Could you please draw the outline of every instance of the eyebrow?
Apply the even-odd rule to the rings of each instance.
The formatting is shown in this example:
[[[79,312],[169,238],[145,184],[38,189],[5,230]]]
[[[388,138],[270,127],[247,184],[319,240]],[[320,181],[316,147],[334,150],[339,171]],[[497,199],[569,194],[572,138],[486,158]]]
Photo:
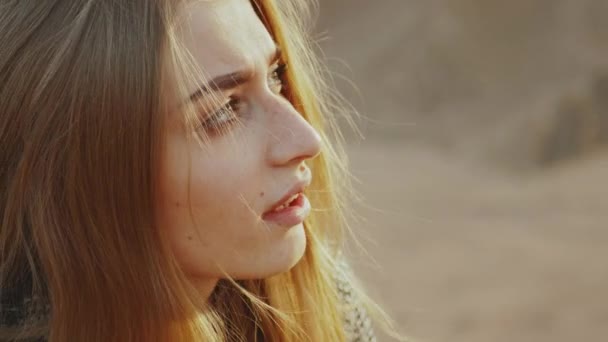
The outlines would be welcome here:
[[[212,92],[219,91],[224,91],[232,89],[247,82],[253,77],[253,70],[242,70],[218,76],[209,81],[208,83],[201,86],[193,93],[188,98],[187,102],[192,102]],[[275,44],[275,49],[268,60],[268,64],[271,65],[275,63],[281,59],[282,53],[279,46]]]

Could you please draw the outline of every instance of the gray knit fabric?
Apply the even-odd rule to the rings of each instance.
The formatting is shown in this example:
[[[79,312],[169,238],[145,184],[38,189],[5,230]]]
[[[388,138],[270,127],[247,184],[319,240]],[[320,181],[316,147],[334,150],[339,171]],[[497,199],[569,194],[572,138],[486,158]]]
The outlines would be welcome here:
[[[345,260],[339,264],[339,268],[336,274],[336,280],[338,292],[342,300],[344,316],[344,325],[347,341],[352,342],[376,342],[377,340],[374,333],[371,320],[366,311],[357,297],[348,276],[352,271]]]

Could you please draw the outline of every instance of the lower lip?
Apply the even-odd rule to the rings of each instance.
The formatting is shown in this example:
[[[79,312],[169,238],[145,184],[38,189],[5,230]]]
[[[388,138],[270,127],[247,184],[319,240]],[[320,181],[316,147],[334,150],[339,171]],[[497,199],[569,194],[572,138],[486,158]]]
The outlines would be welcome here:
[[[298,197],[292,202],[291,206],[285,208],[279,211],[273,211],[263,214],[262,218],[264,221],[271,222],[284,227],[291,227],[302,223],[309,214],[311,209],[310,203],[306,196],[301,192]]]

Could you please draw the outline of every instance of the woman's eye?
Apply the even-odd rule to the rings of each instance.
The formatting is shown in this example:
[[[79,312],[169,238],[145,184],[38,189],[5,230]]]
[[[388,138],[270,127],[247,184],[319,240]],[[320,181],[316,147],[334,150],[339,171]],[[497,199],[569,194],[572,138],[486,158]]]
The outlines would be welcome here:
[[[287,64],[280,62],[274,68],[269,76],[269,80],[268,81],[270,89],[275,93],[278,94],[282,92],[284,84],[284,78],[287,68]]]
[[[233,98],[220,108],[214,112],[201,122],[200,127],[207,131],[214,132],[228,129],[231,124],[235,123],[238,119],[237,113],[239,104],[239,99]]]

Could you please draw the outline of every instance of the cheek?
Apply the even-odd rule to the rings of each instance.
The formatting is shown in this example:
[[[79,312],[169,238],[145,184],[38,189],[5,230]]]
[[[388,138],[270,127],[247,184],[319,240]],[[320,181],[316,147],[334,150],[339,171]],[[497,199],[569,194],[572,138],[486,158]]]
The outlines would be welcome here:
[[[239,250],[255,238],[256,229],[250,229],[256,225],[259,216],[256,212],[256,203],[252,203],[252,193],[257,193],[259,198],[259,191],[253,190],[252,171],[235,162],[211,162],[200,160],[193,160],[191,164],[190,182],[188,182],[188,173],[181,171],[179,167],[175,167],[173,172],[167,174],[163,184],[163,199],[160,204],[158,218],[160,225],[175,256],[186,272],[194,274],[213,274],[217,272],[215,262],[223,264],[225,259],[232,259],[228,251]]]
[[[254,185],[245,174],[238,173],[233,170],[227,170],[223,172],[219,170],[215,170],[211,172],[193,176],[190,185],[190,201],[195,219],[200,220],[200,222],[196,222],[198,227],[211,230],[222,225],[226,228],[248,218],[251,219],[255,213],[257,205],[252,200],[251,194]],[[183,200],[187,201],[188,197]]]
[[[247,208],[249,212],[259,209],[253,194],[259,194],[261,186],[257,180],[256,171],[249,168],[247,164],[240,161],[215,161],[199,159],[192,161],[190,173],[184,172],[182,168],[176,167],[166,175],[163,186],[163,207],[171,212],[181,220],[183,210],[187,211],[191,208],[195,218],[218,223],[223,220],[227,221],[242,216],[243,208]],[[180,165],[174,162],[174,166]]]
[[[259,195],[263,191],[262,176],[263,168],[253,154],[233,153],[237,151],[211,151],[211,153],[202,152],[198,147],[192,149],[189,157],[184,151],[183,146],[176,146],[166,159],[161,187],[162,193],[159,209],[159,218],[162,227],[169,230],[172,239],[183,241],[199,240],[224,242],[229,239],[231,243],[237,243],[241,240],[246,239],[252,230],[246,228],[257,224],[263,207],[260,202],[263,198]]]
[[[222,273],[216,268],[220,265],[227,270],[241,275],[242,271],[251,269],[252,264],[260,264],[260,258],[267,255],[269,250],[274,250],[278,256],[291,253],[291,240],[269,230],[260,216],[268,204],[268,195],[260,195],[270,191],[272,187],[264,157],[262,139],[257,139],[256,130],[250,130],[248,135],[240,138],[240,144],[235,144],[231,141],[225,143],[221,140],[215,140],[208,150],[203,151],[197,146],[190,146],[178,139],[172,140],[165,156],[160,186],[161,190],[158,212],[159,227],[163,233],[178,262],[187,273],[204,276],[216,276]]]

